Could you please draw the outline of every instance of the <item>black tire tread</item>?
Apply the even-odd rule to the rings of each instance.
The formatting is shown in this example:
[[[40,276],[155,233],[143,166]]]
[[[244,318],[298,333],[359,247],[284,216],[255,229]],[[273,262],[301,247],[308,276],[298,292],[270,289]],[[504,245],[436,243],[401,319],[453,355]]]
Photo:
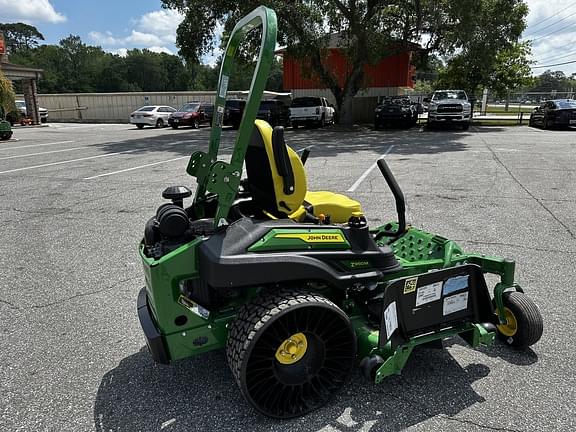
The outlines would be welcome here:
[[[514,291],[504,293],[504,306],[510,309],[515,316],[518,322],[518,329],[516,334],[511,339],[499,333],[500,337],[509,345],[520,348],[526,348],[534,344],[540,340],[543,332],[543,320],[540,312],[536,304],[527,296],[519,292]]]
[[[283,290],[278,292],[262,295],[257,297],[252,301],[242,306],[235,319],[230,325],[228,335],[226,346],[226,354],[228,364],[238,385],[241,387],[241,367],[249,347],[258,331],[264,324],[274,316],[279,314],[286,309],[295,305],[309,303],[321,303],[338,308],[335,304],[321,295],[309,291]]]

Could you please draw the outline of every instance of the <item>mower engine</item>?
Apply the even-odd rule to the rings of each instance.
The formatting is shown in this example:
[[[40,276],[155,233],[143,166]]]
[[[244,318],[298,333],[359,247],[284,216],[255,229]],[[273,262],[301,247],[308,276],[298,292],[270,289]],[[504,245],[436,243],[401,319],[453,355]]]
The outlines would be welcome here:
[[[162,197],[173,202],[162,204],[157,210],[155,216],[148,220],[145,227],[144,238],[146,247],[147,255],[155,259],[158,259],[182,245],[192,240],[197,236],[213,234],[213,219],[201,219],[193,221],[189,213],[189,209],[184,209],[183,200],[191,196],[192,192],[186,186],[170,186],[163,191]]]

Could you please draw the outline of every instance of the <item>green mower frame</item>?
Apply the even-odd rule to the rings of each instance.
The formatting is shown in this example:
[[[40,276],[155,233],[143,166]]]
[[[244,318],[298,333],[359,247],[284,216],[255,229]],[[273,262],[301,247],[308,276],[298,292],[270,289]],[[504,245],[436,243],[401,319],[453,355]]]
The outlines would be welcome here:
[[[277,19],[273,10],[261,6],[239,21],[231,34],[220,71],[208,152],[193,152],[186,171],[198,181],[193,203],[187,208],[182,201],[193,194],[186,186],[170,186],[162,194],[173,203],[163,204],[146,225],[144,238],[139,247],[145,275],[145,285],[138,297],[137,308],[140,321],[153,360],[165,364],[225,347],[228,363],[243,394],[252,406],[269,417],[286,418],[302,415],[324,405],[345,382],[353,366],[359,364],[365,376],[377,384],[389,375],[399,374],[415,347],[459,335],[473,347],[492,344],[497,334],[510,346],[524,348],[539,341],[543,328],[541,314],[514,280],[515,263],[508,259],[465,252],[453,241],[406,225],[404,196],[383,158],[377,165],[395,197],[398,220],[370,230],[362,213],[354,210],[346,223],[333,223],[324,215],[296,220],[255,210],[256,190],[247,161],[248,179],[241,180],[244,161],[253,149],[255,131],[267,129],[266,123],[254,123],[276,45]],[[218,154],[228,82],[237,50],[246,33],[261,26],[262,43],[250,91],[230,162],[218,160]],[[273,155],[286,195],[294,189],[291,156],[283,142],[283,129],[275,128],[272,134]],[[486,272],[501,277],[490,294],[484,278]]]

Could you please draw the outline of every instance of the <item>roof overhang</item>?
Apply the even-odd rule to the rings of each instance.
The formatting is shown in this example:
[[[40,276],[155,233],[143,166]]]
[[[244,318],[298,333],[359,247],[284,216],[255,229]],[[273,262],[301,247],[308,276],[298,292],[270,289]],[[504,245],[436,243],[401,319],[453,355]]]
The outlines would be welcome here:
[[[39,79],[43,73],[43,69],[30,68],[23,66],[10,63],[0,62],[0,70],[5,74],[7,78],[13,81],[29,79]]]

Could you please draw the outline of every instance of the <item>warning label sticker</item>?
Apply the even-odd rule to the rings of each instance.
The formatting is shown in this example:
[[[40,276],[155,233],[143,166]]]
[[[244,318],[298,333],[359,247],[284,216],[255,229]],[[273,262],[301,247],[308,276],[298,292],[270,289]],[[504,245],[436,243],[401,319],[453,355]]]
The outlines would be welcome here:
[[[439,300],[441,297],[443,282],[439,280],[439,282],[424,286],[418,288],[416,298],[416,306],[420,306],[427,303],[434,301]]]
[[[414,292],[416,289],[417,285],[418,277],[407,279],[406,279],[403,292],[404,294],[408,294]]]
[[[443,291],[443,295],[448,295],[456,291],[468,288],[468,275],[459,276],[453,277],[447,280],[444,285]]]
[[[443,309],[443,315],[445,316],[467,308],[468,300],[468,291],[461,293],[444,298]]]
[[[384,312],[384,318],[386,330],[386,335],[389,340],[394,331],[398,328],[397,314],[396,305],[395,301],[391,303],[387,307]]]
[[[228,86],[229,78],[227,75],[223,75],[221,79],[219,91],[219,97],[220,97],[224,98],[226,95]]]

